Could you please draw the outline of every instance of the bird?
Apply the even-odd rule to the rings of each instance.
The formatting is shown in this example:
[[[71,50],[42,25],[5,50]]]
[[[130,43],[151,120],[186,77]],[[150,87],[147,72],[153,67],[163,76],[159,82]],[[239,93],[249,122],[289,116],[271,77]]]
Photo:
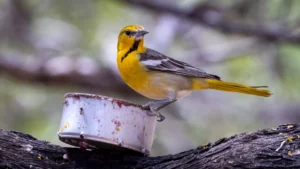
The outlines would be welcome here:
[[[143,108],[150,110],[147,114],[150,116],[159,116],[158,121],[162,121],[166,118],[158,112],[159,110],[176,101],[188,95],[193,91],[210,89],[254,95],[258,96],[269,97],[271,94],[269,90],[260,88],[265,88],[268,86],[249,86],[241,84],[223,81],[219,76],[207,73],[201,69],[184,62],[175,59],[149,48],[144,45],[144,36],[149,33],[143,26],[135,24],[126,26],[119,32],[117,47],[117,63],[118,69],[123,80],[127,85],[138,93],[152,100],[142,105]]]

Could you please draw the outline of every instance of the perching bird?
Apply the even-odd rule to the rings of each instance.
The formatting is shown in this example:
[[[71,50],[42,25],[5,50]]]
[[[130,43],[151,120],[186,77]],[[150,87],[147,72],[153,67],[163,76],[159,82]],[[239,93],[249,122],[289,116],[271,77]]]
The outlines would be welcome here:
[[[117,60],[118,68],[123,79],[130,87],[140,94],[153,100],[143,105],[146,108],[150,108],[151,112],[147,115],[155,115],[159,116],[161,121],[165,118],[158,113],[160,109],[174,102],[178,99],[186,96],[193,91],[197,90],[212,89],[230,92],[235,92],[254,95],[267,97],[272,94],[267,90],[257,89],[265,86],[251,86],[221,81],[220,77],[216,75],[206,73],[206,72],[189,64],[176,60],[147,47],[144,46],[144,36],[148,33],[141,25],[130,25],[125,27],[121,30],[118,39],[117,52]],[[160,106],[153,107],[158,104]]]

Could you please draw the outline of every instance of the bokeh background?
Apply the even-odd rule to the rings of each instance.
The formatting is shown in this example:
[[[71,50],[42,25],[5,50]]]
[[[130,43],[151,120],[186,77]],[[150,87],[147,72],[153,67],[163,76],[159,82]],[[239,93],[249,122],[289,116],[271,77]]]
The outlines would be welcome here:
[[[273,94],[270,98],[264,98],[239,94],[214,91],[206,91],[196,92],[161,111],[167,118],[163,123],[158,122],[152,155],[176,153],[215,141],[219,138],[263,128],[272,128],[280,124],[300,122],[300,80],[299,76],[300,72],[300,1],[296,0],[191,0],[79,0],[0,0],[0,128],[20,131],[31,134],[39,139],[62,145],[57,136],[65,93],[70,92],[82,92],[100,94],[124,99],[138,103],[144,103],[148,100],[127,87],[120,78],[116,64],[116,53],[117,37],[120,29],[129,24],[141,24],[150,32],[145,39],[147,46],[175,58],[201,68],[207,72],[221,76],[223,80],[253,85],[268,85]]]

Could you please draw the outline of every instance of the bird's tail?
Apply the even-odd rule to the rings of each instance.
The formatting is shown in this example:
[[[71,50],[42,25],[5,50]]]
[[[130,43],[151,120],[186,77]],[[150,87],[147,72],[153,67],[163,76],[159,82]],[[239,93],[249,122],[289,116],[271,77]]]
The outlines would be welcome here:
[[[200,79],[198,78],[193,80],[193,89],[195,90],[208,89],[212,89],[230,92],[235,92],[253,95],[261,96],[265,97],[269,97],[271,94],[269,90],[263,89],[258,89],[261,88],[265,88],[268,86],[248,86],[240,84],[235,83],[227,82],[222,81],[213,79]]]

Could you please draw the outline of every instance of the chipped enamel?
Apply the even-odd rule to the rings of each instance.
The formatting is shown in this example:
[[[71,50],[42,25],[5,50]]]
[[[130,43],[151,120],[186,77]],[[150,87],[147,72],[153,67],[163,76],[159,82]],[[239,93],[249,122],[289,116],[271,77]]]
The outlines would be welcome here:
[[[70,93],[66,94],[60,126],[58,134],[60,140],[64,142],[84,149],[89,148],[99,148],[97,147],[107,148],[128,149],[147,154],[151,151],[156,124],[156,116],[147,116],[147,110],[143,110],[140,106],[123,101],[102,96],[87,94]]]

